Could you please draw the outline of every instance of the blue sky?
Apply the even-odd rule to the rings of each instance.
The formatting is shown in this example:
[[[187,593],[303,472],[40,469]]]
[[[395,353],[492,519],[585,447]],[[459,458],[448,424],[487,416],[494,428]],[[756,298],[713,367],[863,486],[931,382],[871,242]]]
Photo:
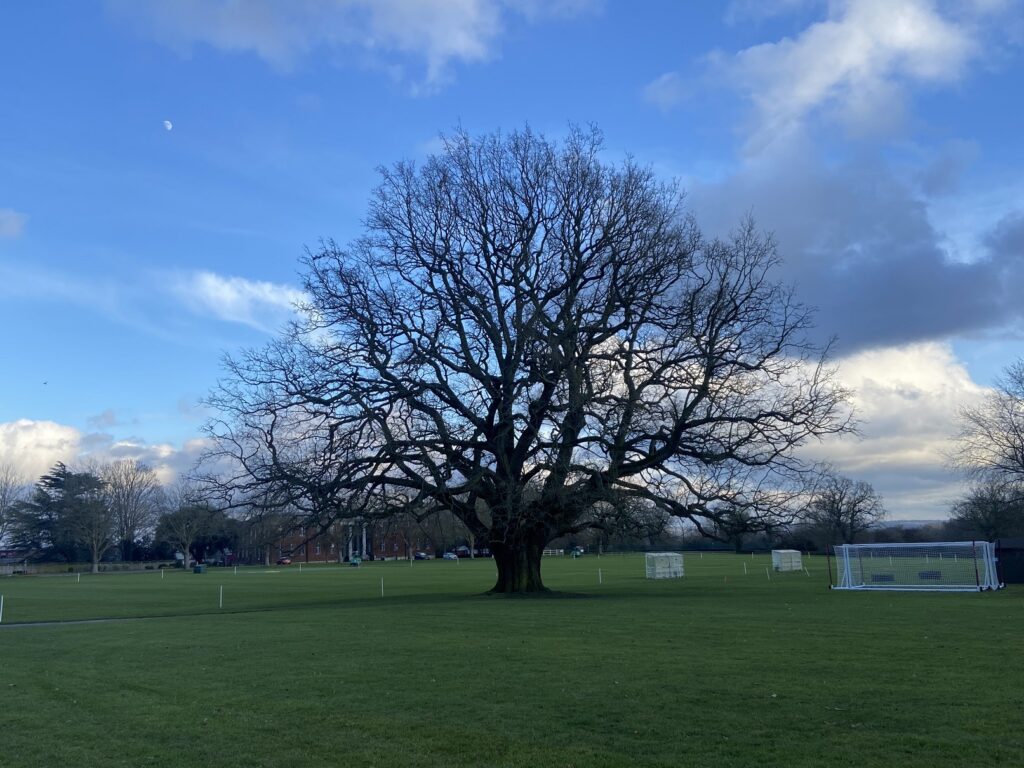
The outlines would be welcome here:
[[[569,0],[249,0],[110,1],[7,4],[0,12],[0,349],[0,458],[34,474],[56,459],[134,455],[158,465],[167,479],[200,450],[201,399],[219,375],[222,354],[266,341],[299,295],[298,258],[322,237],[345,241],[358,234],[378,164],[425,156],[438,147],[438,133],[460,125],[476,133],[525,125],[557,137],[573,122],[602,128],[610,162],[628,153],[687,188],[689,205],[708,232],[725,232],[748,211],[777,236],[786,277],[819,312],[820,337],[838,336],[835,354],[864,419],[862,439],[811,447],[809,453],[877,486],[894,518],[942,517],[961,486],[942,466],[957,408],[979,399],[1001,369],[1023,354],[1020,291],[1024,283],[1024,148],[1021,142],[1024,16],[1020,3],[997,0],[775,0],[702,3]]]

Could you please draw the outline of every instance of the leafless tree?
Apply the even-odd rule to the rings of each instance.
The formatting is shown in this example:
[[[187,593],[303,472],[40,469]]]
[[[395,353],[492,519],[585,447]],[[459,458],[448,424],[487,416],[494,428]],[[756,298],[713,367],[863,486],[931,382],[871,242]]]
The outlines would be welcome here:
[[[104,482],[106,501],[114,517],[116,543],[120,546],[122,560],[132,560],[138,539],[144,533],[154,528],[162,498],[162,489],[152,468],[133,459],[123,459],[101,467],[100,474]]]
[[[969,491],[966,497],[953,506],[951,518],[952,523],[969,535],[978,537],[987,541],[993,541],[1000,538],[1024,535],[1024,489],[1019,484],[989,479],[978,483]]]
[[[157,538],[167,542],[182,553],[184,568],[190,567],[192,560],[192,548],[195,543],[209,528],[214,515],[214,511],[200,488],[186,479],[180,479],[167,489],[165,510],[160,517],[157,532]]]
[[[221,414],[208,425],[217,447],[210,460],[232,459],[239,469],[233,484],[278,487],[311,513],[356,516],[395,514],[401,505],[421,516],[447,509],[493,552],[497,567],[496,593],[542,591],[541,555],[547,541],[599,526],[604,510],[629,498],[709,530],[723,501],[761,519],[780,515],[774,490],[805,469],[792,450],[808,439],[848,429],[844,393],[806,335],[811,316],[772,275],[777,259],[774,243],[746,221],[729,240],[706,239],[682,209],[682,194],[629,160],[615,167],[601,162],[598,132],[576,130],[559,146],[527,130],[477,139],[458,132],[420,169],[406,162],[384,169],[369,211],[366,235],[345,249],[330,241],[308,257],[306,321],[268,347],[229,361],[228,376],[209,400]]]
[[[1007,369],[995,385],[994,389],[979,405],[963,408],[960,413],[960,430],[953,459],[955,464],[977,480],[987,480],[999,482],[1024,482],[1024,361],[1018,361]]]
[[[31,485],[29,481],[19,473],[12,463],[0,463],[0,545],[4,543],[12,518],[12,514],[17,504],[27,498]]]
[[[805,521],[816,527],[826,536],[830,543],[851,543],[872,526],[884,519],[885,511],[882,498],[869,483],[855,481],[828,471],[819,480],[805,514]]]
[[[287,510],[258,508],[249,510],[243,517],[246,544],[258,552],[260,561],[266,566],[271,565],[273,546],[298,526],[297,518]]]

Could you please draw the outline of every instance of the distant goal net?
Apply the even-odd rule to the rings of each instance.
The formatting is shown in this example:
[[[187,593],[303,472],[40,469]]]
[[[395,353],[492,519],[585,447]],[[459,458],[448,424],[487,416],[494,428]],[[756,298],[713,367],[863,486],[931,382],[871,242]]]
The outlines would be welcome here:
[[[681,553],[659,552],[657,553],[647,553],[645,561],[646,573],[646,579],[652,579],[682,578],[684,574],[683,557]]]
[[[772,550],[771,554],[772,558],[772,568],[777,572],[802,571],[803,569],[801,552],[797,550],[783,549],[778,550]]]
[[[1001,588],[996,568],[995,546],[992,542],[956,542],[885,544],[848,544],[835,547],[835,579],[831,582],[834,589],[853,590],[956,591],[980,591]]]

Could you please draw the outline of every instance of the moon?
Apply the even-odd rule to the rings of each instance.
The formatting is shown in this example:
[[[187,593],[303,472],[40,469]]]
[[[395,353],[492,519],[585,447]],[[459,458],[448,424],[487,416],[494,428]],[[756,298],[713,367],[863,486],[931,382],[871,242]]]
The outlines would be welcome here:
[[[164,120],[163,123],[164,128],[168,131],[170,131],[173,129],[173,125],[171,121],[169,120]]]

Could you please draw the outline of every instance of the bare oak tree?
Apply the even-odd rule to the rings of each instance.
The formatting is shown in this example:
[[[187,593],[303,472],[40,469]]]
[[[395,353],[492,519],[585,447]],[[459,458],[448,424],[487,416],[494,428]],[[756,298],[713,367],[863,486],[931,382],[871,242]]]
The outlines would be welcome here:
[[[542,591],[541,555],[547,541],[603,525],[608,510],[651,508],[710,530],[721,505],[767,520],[781,514],[775,491],[804,469],[792,450],[810,438],[846,430],[845,395],[806,336],[810,313],[771,277],[777,258],[773,241],[745,222],[729,240],[706,239],[682,209],[682,195],[630,160],[614,167],[600,161],[598,132],[574,130],[560,147],[528,130],[477,139],[458,132],[421,169],[404,162],[382,170],[363,236],[346,248],[329,241],[307,257],[305,321],[277,342],[228,362],[228,376],[210,398],[221,415],[208,425],[217,447],[211,461],[232,460],[239,470],[230,483],[247,489],[273,485],[313,515],[382,517],[404,511],[421,516],[447,509],[493,552],[497,568],[496,593]]]
[[[189,568],[192,562],[192,549],[197,540],[209,530],[214,516],[214,511],[198,487],[186,480],[180,479],[167,489],[165,510],[160,517],[157,529],[157,538],[166,542],[180,551],[183,556],[183,568]]]
[[[1024,361],[1019,361],[1009,367],[996,383],[992,392],[977,406],[962,408],[960,415],[960,430],[954,455],[954,463],[975,479],[1002,482],[1024,482]]]
[[[869,483],[854,481],[827,471],[821,478],[805,513],[805,521],[818,527],[831,543],[853,543],[858,536],[883,519],[886,513],[881,497]]]
[[[954,505],[952,510],[951,521],[968,534],[991,542],[997,539],[1024,535],[1024,488],[1019,484],[990,479],[976,484],[965,497]]]
[[[133,459],[123,459],[101,467],[100,474],[105,484],[106,501],[114,517],[115,535],[116,542],[121,551],[121,558],[125,561],[132,561],[139,536],[153,529],[162,499],[162,490],[153,469]]]

